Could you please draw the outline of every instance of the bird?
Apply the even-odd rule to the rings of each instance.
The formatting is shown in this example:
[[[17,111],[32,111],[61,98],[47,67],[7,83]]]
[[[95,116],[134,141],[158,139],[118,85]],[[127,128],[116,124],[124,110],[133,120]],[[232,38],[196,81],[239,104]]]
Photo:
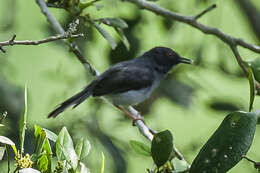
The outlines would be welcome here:
[[[171,49],[166,47],[154,47],[140,56],[131,60],[123,61],[113,65],[100,75],[98,76],[88,85],[81,91],[71,97],[63,102],[59,105],[53,111],[49,113],[48,118],[54,118],[64,111],[66,109],[71,106],[75,108],[85,100],[91,96],[94,97],[98,97],[103,96],[120,109],[122,105],[123,106],[133,106],[138,104],[142,102],[149,97],[156,87],[157,88],[160,82],[167,73],[176,65],[180,63],[191,64],[192,60],[185,58],[181,57],[178,53]],[[135,117],[129,117],[135,120]]]

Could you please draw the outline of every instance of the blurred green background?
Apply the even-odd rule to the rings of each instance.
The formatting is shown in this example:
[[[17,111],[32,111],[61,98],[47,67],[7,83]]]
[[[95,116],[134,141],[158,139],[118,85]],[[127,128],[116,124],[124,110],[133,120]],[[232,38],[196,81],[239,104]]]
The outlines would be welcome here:
[[[235,60],[234,56],[228,46],[215,37],[206,35],[191,27],[181,23],[165,19],[145,10],[141,10],[134,5],[127,2],[112,0],[104,0],[99,3],[104,5],[103,9],[98,11],[93,7],[87,9],[93,18],[112,17],[119,17],[125,20],[130,26],[124,31],[130,43],[130,51],[127,51],[115,32],[109,27],[103,26],[117,41],[118,45],[116,49],[112,50],[107,41],[91,26],[82,27],[82,32],[86,33],[86,40],[80,40],[81,49],[89,62],[99,71],[103,72],[112,64],[126,59],[133,58],[156,46],[164,46],[172,48],[177,51],[180,55],[193,59],[196,65],[179,65],[168,75],[150,99],[141,104],[137,108],[145,117],[147,124],[158,131],[168,129],[173,133],[175,146],[183,153],[186,160],[191,163],[202,146],[227,114],[235,110],[247,111],[249,103],[249,84]],[[58,133],[62,127],[66,126],[75,140],[81,137],[87,137],[93,146],[86,163],[93,173],[99,172],[101,161],[101,152],[105,152],[105,172],[111,172],[120,173],[145,172],[146,168],[151,168],[153,162],[151,158],[138,155],[130,148],[129,140],[138,140],[150,144],[123,114],[112,106],[99,99],[90,98],[74,110],[68,110],[55,119],[47,119],[47,114],[59,103],[80,90],[93,79],[64,44],[60,41],[34,46],[20,46],[6,47],[7,54],[0,53],[0,113],[8,110],[8,116],[5,122],[6,127],[0,129],[0,135],[5,135],[18,142],[18,124],[23,106],[23,88],[27,83],[29,92],[29,116],[28,132],[26,138],[26,152],[31,152],[33,148],[32,134],[34,123]],[[185,15],[196,15],[213,3],[217,3],[217,8],[199,19],[201,23],[220,29],[224,32],[236,37],[240,37],[249,42],[259,45],[260,37],[260,19],[256,20],[260,13],[260,2],[251,0],[217,0],[189,0],[184,1],[170,0],[162,0],[156,3],[162,6]],[[35,1],[0,0],[0,41],[9,40],[15,32],[18,40],[39,40],[55,34],[48,24]],[[260,147],[260,129],[258,126],[253,144],[248,153],[249,157],[260,161]],[[50,10],[66,29],[72,20],[64,10],[56,9]],[[257,172],[249,162],[243,160],[229,172],[232,173]],[[245,60],[251,60],[260,56],[247,50],[240,48],[240,53]],[[253,107],[257,110],[260,105],[260,100],[257,96]],[[0,163],[0,172],[4,172],[6,164]]]

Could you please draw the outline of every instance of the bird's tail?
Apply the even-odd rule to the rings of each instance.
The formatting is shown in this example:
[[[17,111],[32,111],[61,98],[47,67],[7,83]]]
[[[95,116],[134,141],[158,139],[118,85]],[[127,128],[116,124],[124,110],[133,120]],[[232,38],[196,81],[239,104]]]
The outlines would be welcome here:
[[[86,87],[80,92],[68,99],[62,103],[54,110],[50,113],[49,112],[48,118],[54,118],[64,111],[64,110],[73,105],[73,108],[77,107],[77,106],[90,96],[92,95],[92,88],[93,88],[91,84]]]

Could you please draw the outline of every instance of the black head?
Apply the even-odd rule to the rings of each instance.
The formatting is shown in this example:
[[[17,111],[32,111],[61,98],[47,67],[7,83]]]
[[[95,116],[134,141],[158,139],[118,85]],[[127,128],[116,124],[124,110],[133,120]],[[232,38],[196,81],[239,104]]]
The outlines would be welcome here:
[[[161,72],[165,73],[169,71],[173,66],[178,64],[181,63],[191,64],[192,63],[190,59],[180,57],[176,52],[169,48],[163,47],[156,47],[154,48],[153,48],[144,54],[144,56],[151,58],[154,63],[153,64],[155,69]]]

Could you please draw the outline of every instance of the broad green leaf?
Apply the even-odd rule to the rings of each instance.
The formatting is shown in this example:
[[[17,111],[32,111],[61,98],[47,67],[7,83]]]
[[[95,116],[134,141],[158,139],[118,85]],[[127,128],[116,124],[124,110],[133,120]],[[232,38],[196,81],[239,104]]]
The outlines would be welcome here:
[[[43,128],[42,128],[46,133],[46,137],[51,140],[51,141],[56,142],[56,141],[58,137],[55,133],[47,129]]]
[[[119,28],[115,28],[116,31],[119,35],[121,40],[129,52],[130,48],[130,45],[128,40],[124,34],[123,30]]]
[[[16,144],[10,139],[4,136],[0,136],[0,143],[7,144],[7,145],[11,145],[11,146]]]
[[[102,156],[101,169],[100,173],[104,173],[104,166],[105,162],[104,164],[105,161],[105,157],[103,152],[102,151]]]
[[[5,151],[5,147],[0,147],[0,161],[1,161],[4,155]]]
[[[246,112],[238,111],[228,114],[218,128],[202,148],[199,153],[196,157],[191,166],[189,173],[208,172],[206,173],[217,172],[221,173],[227,172],[239,162],[242,158],[242,156],[246,154],[250,147],[252,143],[255,131],[257,119],[257,114],[252,112]]]
[[[255,81],[253,72],[250,66],[248,68],[248,77],[250,88],[250,97],[249,112],[250,112],[252,111],[254,99],[255,97],[255,89],[256,91],[255,86]]]
[[[35,169],[31,168],[25,168],[20,170],[19,169],[18,173],[41,173],[41,172]]]
[[[160,132],[154,135],[151,146],[151,151],[152,157],[154,161],[157,166],[158,167],[159,167],[166,163],[168,160],[170,156],[173,149],[173,138],[171,133],[169,130],[165,130],[165,131]]]
[[[151,156],[151,151],[150,147],[143,143],[138,141],[132,140],[131,139],[130,144],[131,146],[136,153],[146,156]]]
[[[27,117],[27,86],[25,86],[24,95],[24,109],[23,113],[21,117],[20,124],[20,147],[21,155],[24,151],[24,145],[25,133],[26,129]]]
[[[90,173],[90,170],[81,162],[80,161],[81,170],[80,168],[80,173]]]
[[[90,142],[86,139],[82,138],[78,141],[78,142],[75,148],[75,150],[79,160],[82,160],[88,155],[91,148]]]
[[[107,40],[110,45],[112,49],[115,49],[117,45],[116,43],[110,34],[98,24],[92,21],[91,23],[93,24],[103,37]]]
[[[71,164],[72,168],[75,170],[77,166],[77,162],[78,162],[77,156],[73,146],[73,142],[70,135],[69,134],[66,128],[67,127],[63,127],[58,136],[56,143],[56,154],[58,158],[58,160],[65,160],[69,161],[69,164]]]
[[[128,27],[127,23],[123,20],[119,18],[102,18],[98,20],[105,24],[111,26],[118,28],[124,29]]]
[[[51,172],[49,171],[48,170],[49,166],[49,162],[46,154],[43,154],[37,161],[37,170],[42,171],[40,172],[44,173]]]

